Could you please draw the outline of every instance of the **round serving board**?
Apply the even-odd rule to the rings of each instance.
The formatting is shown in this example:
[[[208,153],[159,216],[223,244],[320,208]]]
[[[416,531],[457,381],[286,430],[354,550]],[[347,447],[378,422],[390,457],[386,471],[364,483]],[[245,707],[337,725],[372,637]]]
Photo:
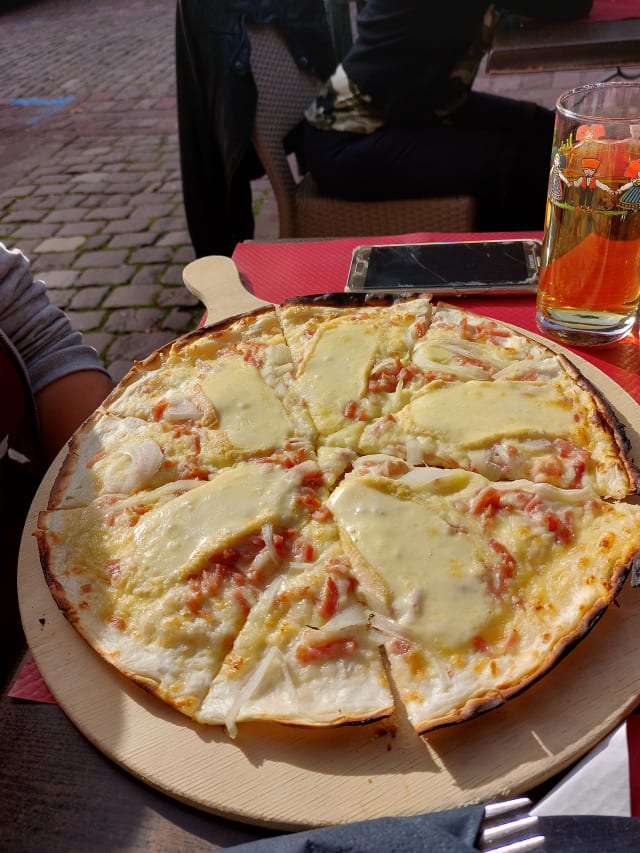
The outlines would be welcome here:
[[[232,819],[285,830],[394,815],[411,815],[522,794],[572,764],[624,719],[640,696],[640,591],[626,584],[618,599],[581,643],[543,679],[509,703],[469,722],[417,737],[402,715],[381,723],[325,730],[310,730],[271,724],[240,724],[237,740],[230,740],[221,728],[197,725],[136,687],[93,652],[59,612],[43,577],[34,536],[38,511],[45,508],[52,483],[64,453],[50,468],[35,498],[23,534],[18,577],[21,612],[27,639],[46,683],[69,718],[100,750],[139,779],[186,803]],[[627,427],[635,458],[640,460],[640,408],[619,386],[585,360],[564,351],[604,395]]]

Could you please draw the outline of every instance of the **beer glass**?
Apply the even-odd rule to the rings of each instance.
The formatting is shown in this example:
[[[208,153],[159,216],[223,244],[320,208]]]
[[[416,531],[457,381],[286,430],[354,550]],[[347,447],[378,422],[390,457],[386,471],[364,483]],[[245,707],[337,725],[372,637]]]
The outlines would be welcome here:
[[[554,135],[548,186],[544,239],[537,297],[536,321],[539,329],[549,337],[570,345],[582,346],[610,344],[624,338],[633,327],[640,298],[640,82],[611,81],[578,87],[561,95],[557,101]]]

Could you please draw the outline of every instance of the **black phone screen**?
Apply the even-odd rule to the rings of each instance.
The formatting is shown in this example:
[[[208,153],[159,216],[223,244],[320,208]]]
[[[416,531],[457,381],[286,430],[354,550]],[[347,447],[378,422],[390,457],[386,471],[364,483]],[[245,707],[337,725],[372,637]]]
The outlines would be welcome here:
[[[532,282],[538,272],[522,241],[497,241],[493,242],[467,242],[396,246],[392,245],[371,247],[368,263],[365,288],[369,291],[410,287],[437,288],[452,284],[477,285]]]

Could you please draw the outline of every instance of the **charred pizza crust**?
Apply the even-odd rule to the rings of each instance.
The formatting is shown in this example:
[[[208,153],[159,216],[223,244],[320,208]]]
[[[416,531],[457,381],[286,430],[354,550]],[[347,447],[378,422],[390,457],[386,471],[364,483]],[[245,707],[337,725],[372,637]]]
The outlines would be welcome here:
[[[627,500],[640,483],[623,426],[601,394],[568,359],[504,324],[420,297],[338,294],[291,300],[185,335],[135,365],[99,409],[73,437],[36,530],[43,569],[56,603],[87,642],[122,673],[178,710],[206,725],[225,725],[231,735],[245,719],[328,727],[392,715],[397,696],[418,734],[470,718],[511,698],[542,676],[586,634],[617,595],[640,548],[640,508]]]

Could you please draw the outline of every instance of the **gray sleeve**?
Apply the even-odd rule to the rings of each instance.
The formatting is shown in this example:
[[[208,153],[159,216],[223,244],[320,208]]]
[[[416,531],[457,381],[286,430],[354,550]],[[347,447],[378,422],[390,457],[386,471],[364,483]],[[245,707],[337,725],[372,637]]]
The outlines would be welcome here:
[[[19,250],[9,250],[0,242],[0,327],[16,348],[25,363],[34,394],[51,382],[65,375],[82,370],[98,370],[107,373],[93,348],[83,343],[81,333],[73,331],[66,313],[50,302],[43,282],[34,280],[27,259]]]

